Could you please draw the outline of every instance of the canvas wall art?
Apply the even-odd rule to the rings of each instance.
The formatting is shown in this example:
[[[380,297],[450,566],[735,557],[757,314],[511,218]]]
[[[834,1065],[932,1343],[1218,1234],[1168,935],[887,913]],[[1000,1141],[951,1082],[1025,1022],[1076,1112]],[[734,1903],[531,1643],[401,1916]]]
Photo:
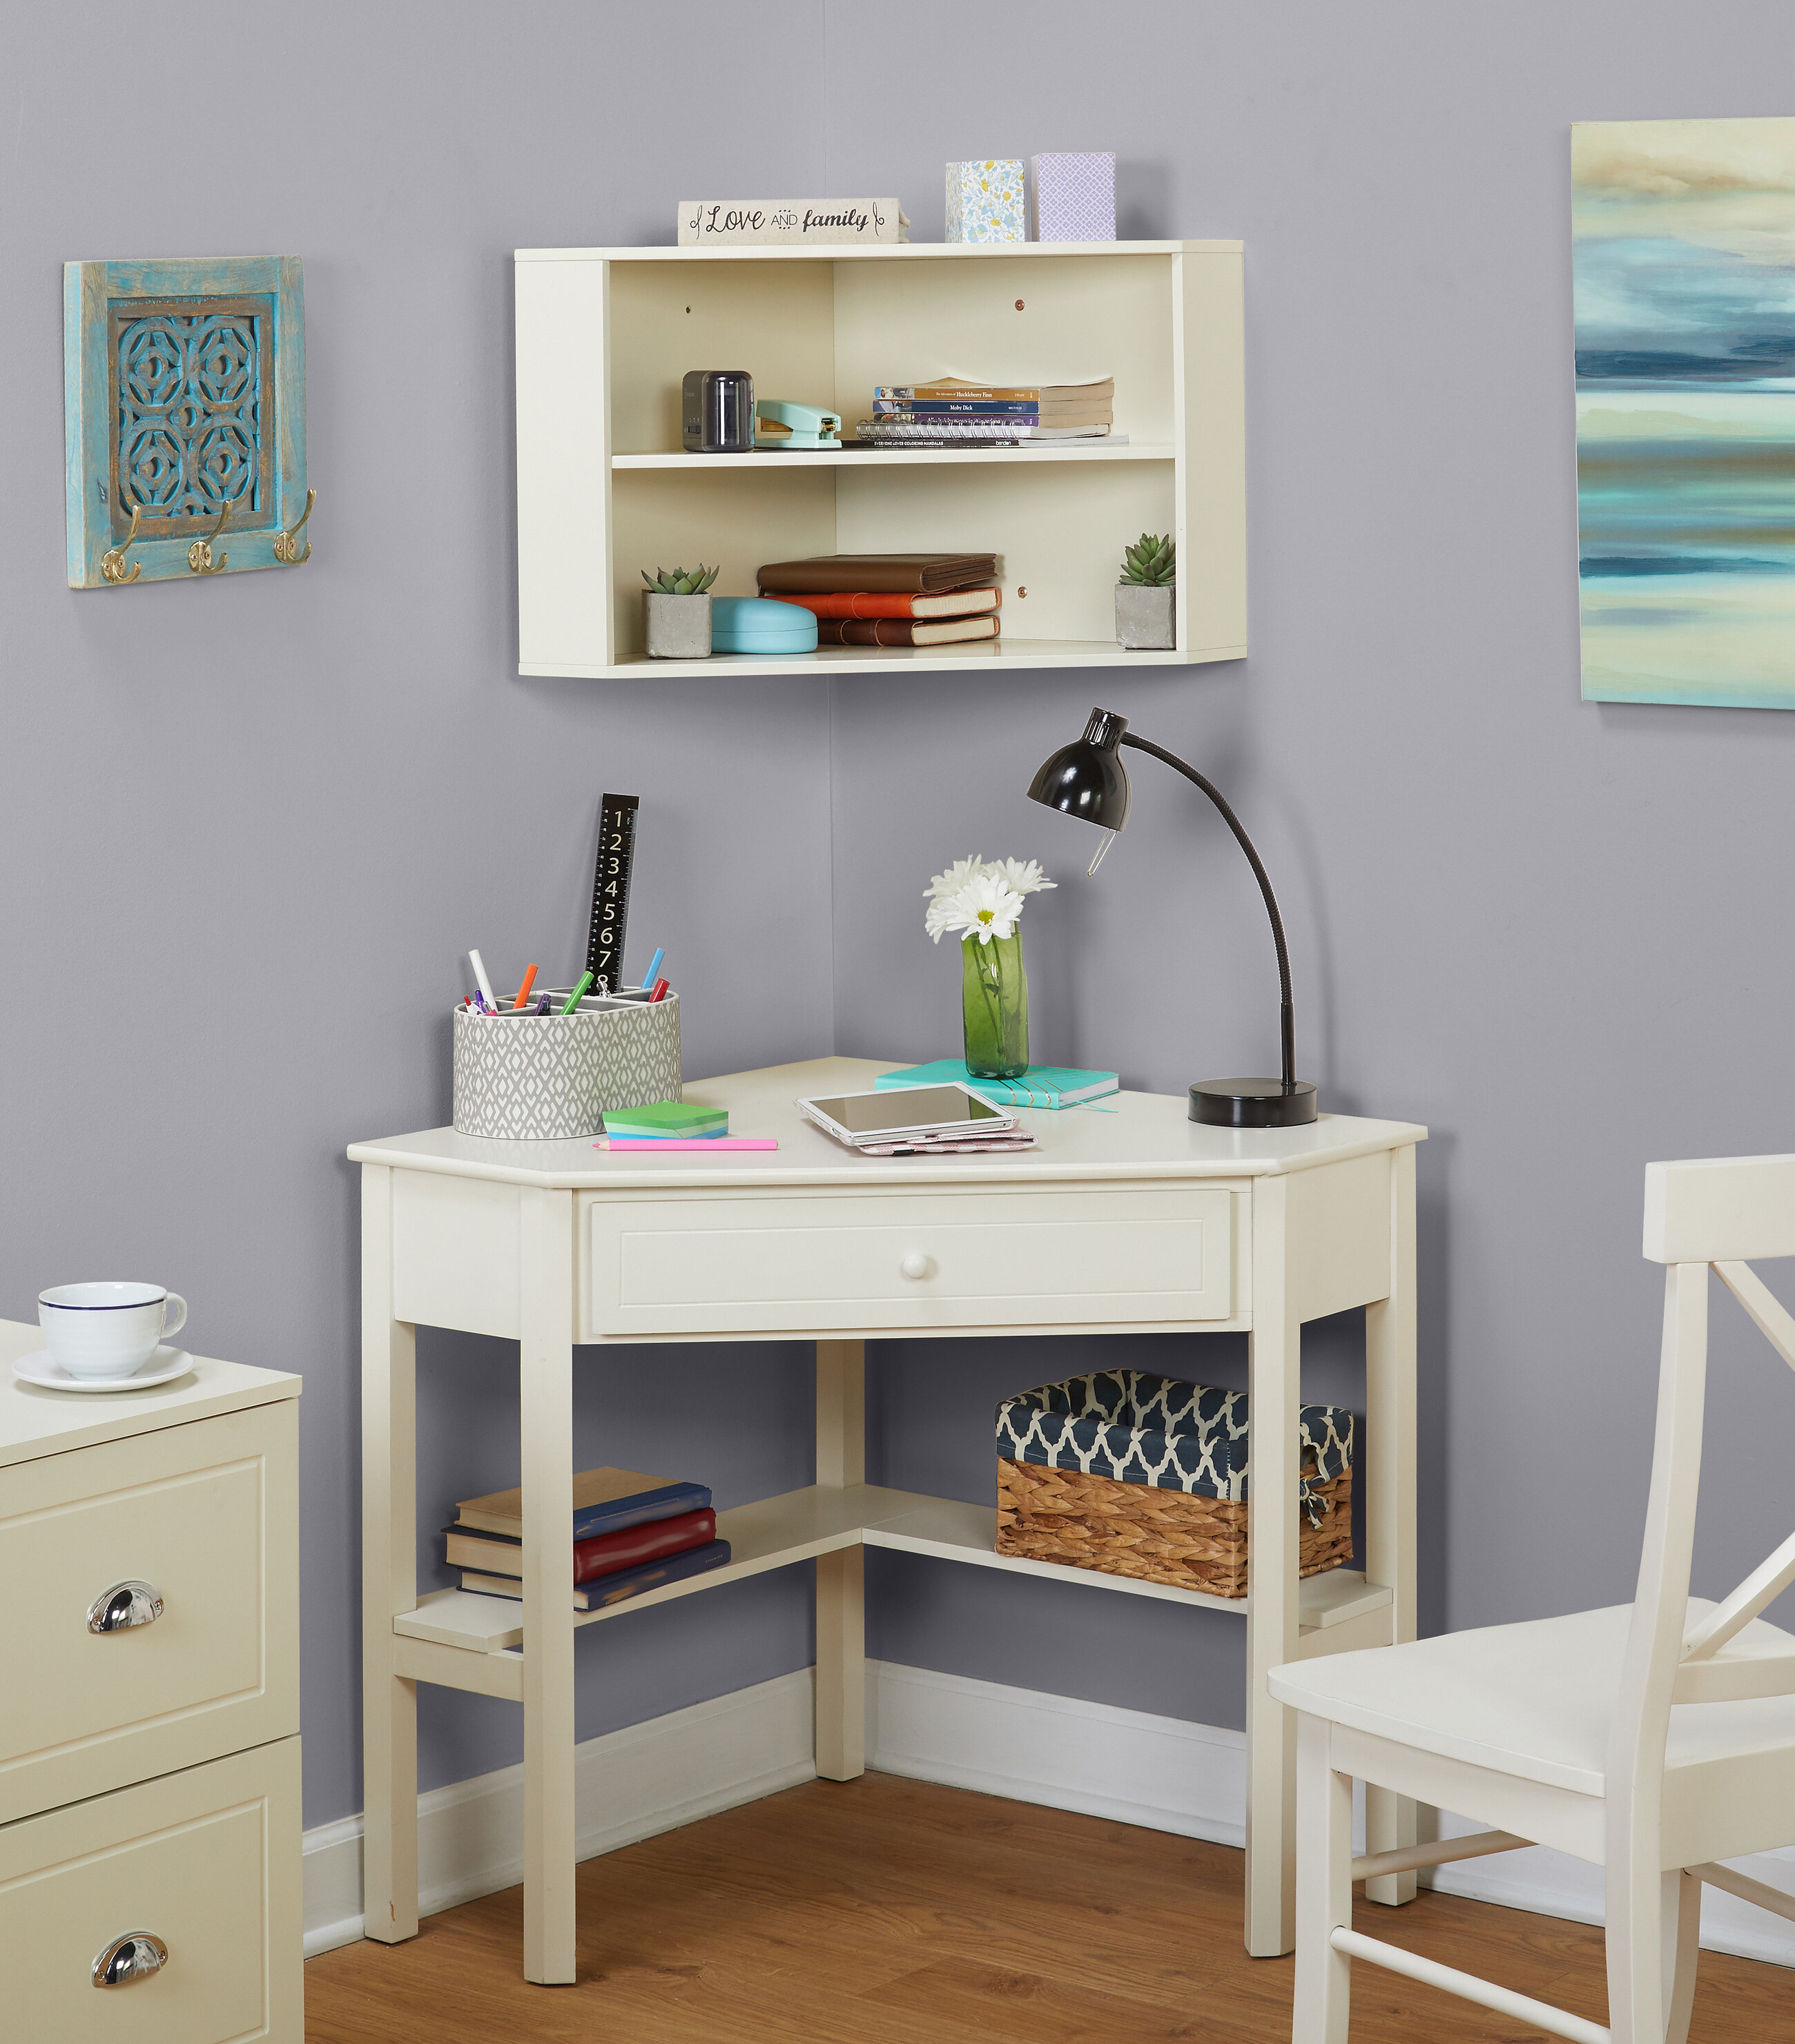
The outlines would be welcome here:
[[[1586,123],[1573,129],[1573,213],[1582,690],[1587,700],[1795,709],[1795,117]]]

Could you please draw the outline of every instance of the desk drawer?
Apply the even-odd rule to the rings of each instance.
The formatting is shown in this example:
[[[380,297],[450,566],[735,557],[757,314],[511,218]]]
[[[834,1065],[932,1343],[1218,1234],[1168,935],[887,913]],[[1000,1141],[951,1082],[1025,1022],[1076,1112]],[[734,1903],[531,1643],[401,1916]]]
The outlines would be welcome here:
[[[626,1339],[632,1334],[687,1334],[1098,1324],[1142,1325],[1226,1319],[1232,1313],[1232,1193],[1219,1189],[1161,1185],[1152,1189],[967,1191],[934,1187],[906,1194],[751,1195],[695,1201],[594,1201],[589,1210],[584,1335]]]
[[[42,1458],[0,1471],[0,1654],[9,1672],[0,1688],[0,1823],[49,1808],[298,1731],[296,1403],[288,1400]],[[89,1629],[90,1608],[110,1589],[133,1579],[153,1585],[163,1608],[153,1621],[101,1634]]]
[[[108,2044],[229,2044],[253,2038],[300,2044],[302,2023],[299,1739],[294,1738],[0,1828],[0,1953],[6,1954],[3,2030],[21,2044],[106,2039]],[[94,1962],[121,1937],[148,1932],[167,1948],[166,1964],[106,1988],[95,1988]]]

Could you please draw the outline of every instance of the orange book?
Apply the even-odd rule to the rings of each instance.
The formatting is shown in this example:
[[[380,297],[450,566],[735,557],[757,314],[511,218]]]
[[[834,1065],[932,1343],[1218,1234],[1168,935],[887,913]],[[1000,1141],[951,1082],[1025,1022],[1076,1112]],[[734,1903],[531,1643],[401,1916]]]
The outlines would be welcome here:
[[[890,594],[863,591],[850,591],[798,594],[763,590],[763,595],[806,608],[822,620],[869,618],[945,618],[993,613],[1001,607],[1001,590],[989,586],[939,594]]]

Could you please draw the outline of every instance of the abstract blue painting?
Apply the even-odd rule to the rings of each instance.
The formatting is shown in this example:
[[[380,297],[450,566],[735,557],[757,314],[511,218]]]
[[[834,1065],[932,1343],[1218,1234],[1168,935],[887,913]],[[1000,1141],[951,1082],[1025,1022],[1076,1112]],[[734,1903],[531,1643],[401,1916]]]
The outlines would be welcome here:
[[[1573,129],[1573,205],[1582,691],[1586,700],[1795,709],[1795,118],[1595,122]]]

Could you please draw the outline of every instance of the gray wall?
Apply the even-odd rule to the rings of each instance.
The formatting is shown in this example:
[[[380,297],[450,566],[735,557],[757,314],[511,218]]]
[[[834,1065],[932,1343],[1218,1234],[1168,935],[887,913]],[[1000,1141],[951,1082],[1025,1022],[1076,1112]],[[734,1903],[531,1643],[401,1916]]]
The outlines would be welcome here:
[[[841,1051],[922,1057],[954,1040],[955,962],[921,935],[920,890],[959,851],[1039,855],[1063,883],[1028,912],[1040,1053],[1171,1090],[1274,1054],[1274,989],[1251,882],[1216,819],[1171,775],[1140,762],[1135,822],[1095,882],[1077,828],[1020,799],[1094,700],[1198,759],[1238,801],[1281,890],[1308,1071],[1330,1106],[1428,1122],[1421,1153],[1425,1614],[1433,1626],[1623,1599],[1630,1592],[1650,1438],[1655,1275],[1637,1258],[1640,1168],[1648,1157],[1795,1148],[1779,1083],[1794,974],[1789,966],[1786,841],[1793,720],[1770,713],[1598,708],[1578,701],[1566,274],[1566,128],[1573,118],[1777,111],[1758,83],[1795,44],[1784,9],[1731,4],[1163,9],[1141,35],[1064,5],[1028,10],[1021,45],[923,90],[869,89],[890,16],[870,7],[312,6],[201,33],[210,17],[176,7],[171,33],[126,36],[131,11],[90,8],[77,25],[11,0],[1,19],[11,148],[0,186],[13,486],[2,494],[4,924],[15,987],[2,1113],[0,1312],[29,1319],[37,1289],[71,1276],[152,1274],[190,1295],[194,1346],[303,1374],[307,1822],[356,1808],[356,1203],[343,1145],[447,1118],[446,1011],[473,942],[498,970],[567,972],[581,949],[598,793],[644,797],[638,943],[664,942],[686,1003],[694,1074]],[[670,240],[674,199],[695,192],[899,192],[920,240],[941,233],[940,163],[953,156],[1114,145],[1122,155],[1123,230],[1248,243],[1253,657],[1212,670],[837,683],[572,685],[514,674],[509,250]],[[63,586],[59,264],[73,256],[297,250],[306,258],[314,555],[301,574],[72,594]],[[876,1651],[923,1664],[1218,1723],[1240,1722],[1240,1627],[985,1572],[874,1557]],[[802,1481],[809,1457],[809,1359],[801,1349],[621,1352],[586,1358],[574,1453],[713,1479],[725,1504]],[[989,1496],[989,1412],[998,1393],[1122,1354],[1167,1369],[1243,1381],[1232,1342],[890,1343],[874,1356],[874,1465],[889,1481]],[[801,1666],[811,1654],[803,1570],[661,1609],[582,1635],[582,1735]],[[1777,1432],[1788,1389],[1722,1315],[1711,1504],[1697,1577],[1729,1581],[1786,1531]],[[425,1336],[420,1545],[457,1496],[514,1480],[512,1351],[498,1343]],[[429,1694],[425,1784],[516,1758],[517,1714],[475,1699]],[[914,0],[905,33],[1016,40],[1014,10]],[[1315,1395],[1362,1397],[1359,1343],[1349,1326],[1313,1331],[1306,1385]],[[792,50],[814,84],[774,106],[755,89],[753,52]],[[751,822],[781,885],[771,910],[747,913],[739,850]]]

